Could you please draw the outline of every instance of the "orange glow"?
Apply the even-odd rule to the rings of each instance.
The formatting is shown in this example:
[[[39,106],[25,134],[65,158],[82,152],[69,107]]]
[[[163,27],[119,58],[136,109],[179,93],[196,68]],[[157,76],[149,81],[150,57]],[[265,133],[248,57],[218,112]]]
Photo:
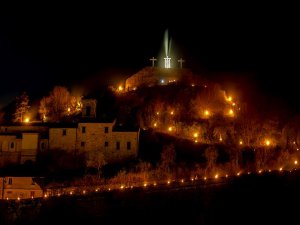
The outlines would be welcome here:
[[[239,144],[242,145],[243,145],[243,141],[240,141]]]
[[[240,174],[240,172],[238,172],[237,175],[238,177]]]
[[[280,166],[279,171],[282,171],[284,169],[281,167]]]
[[[222,136],[220,134],[219,141],[222,142],[223,141]]]
[[[204,180],[207,180],[207,177],[204,177]]]
[[[121,85],[118,86],[118,91],[123,91],[123,86]]]
[[[262,173],[262,170],[257,171],[260,173]]]
[[[72,195],[73,193],[71,190],[69,194]]]
[[[229,97],[225,97],[226,101],[231,102],[232,100],[232,96],[227,96]]]
[[[46,194],[44,194],[44,198],[47,198],[49,196]]]
[[[270,146],[271,142],[270,140],[266,139],[265,141],[265,145],[268,146]]]
[[[17,200],[20,201],[20,197],[18,197]]]
[[[196,140],[194,140],[195,143],[199,143],[198,142],[197,138]]]
[[[234,112],[231,108],[228,112],[229,117],[230,116],[234,116]]]
[[[181,183],[185,182],[183,181],[185,180],[181,179]]]
[[[237,103],[232,103],[232,106],[235,106],[236,104]]]
[[[86,192],[87,191],[83,190],[83,194],[86,194]]]
[[[228,178],[228,174],[227,173],[225,177]]]
[[[120,189],[124,189],[124,185],[123,184],[120,188]]]
[[[170,184],[170,180],[169,181],[168,179],[167,184]]]
[[[215,179],[218,179],[219,175],[217,173],[215,176]]]
[[[157,127],[157,123],[154,123],[154,127]]]
[[[28,117],[27,116],[24,120],[25,123],[29,123],[30,122],[30,118]]]
[[[144,183],[144,187],[147,187],[147,183]]]
[[[171,128],[170,126],[168,129],[169,132],[172,132],[173,130],[172,126]]]
[[[195,139],[196,138],[198,137],[198,133],[194,133],[193,135]]]
[[[155,181],[153,185],[156,186],[157,184]]]
[[[69,113],[71,111],[70,107],[68,107],[67,110]]]
[[[173,115],[174,115],[174,111],[171,111],[170,114]]]
[[[298,163],[297,159],[296,161],[295,159],[294,164],[297,165]]]
[[[209,110],[205,110],[204,113],[205,116],[209,116],[210,114]]]

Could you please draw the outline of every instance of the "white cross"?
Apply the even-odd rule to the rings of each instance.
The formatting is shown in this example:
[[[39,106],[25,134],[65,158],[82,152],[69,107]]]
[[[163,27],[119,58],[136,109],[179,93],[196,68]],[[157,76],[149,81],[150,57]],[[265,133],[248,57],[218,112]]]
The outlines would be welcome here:
[[[165,59],[164,57],[165,63],[165,68],[171,68],[170,63],[171,58],[169,58],[168,55]]]
[[[157,59],[153,57],[148,60],[152,61],[152,67],[154,67],[155,60],[156,62],[157,60]]]
[[[178,61],[180,64],[180,68],[182,68],[182,64],[186,61],[185,60],[184,61],[181,57]]]

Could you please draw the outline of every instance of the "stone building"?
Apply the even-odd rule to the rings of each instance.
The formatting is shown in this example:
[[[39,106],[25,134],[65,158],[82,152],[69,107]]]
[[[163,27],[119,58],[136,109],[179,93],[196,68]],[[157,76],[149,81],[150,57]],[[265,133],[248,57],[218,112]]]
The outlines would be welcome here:
[[[106,162],[120,161],[137,157],[139,141],[139,128],[133,129],[125,129],[116,125],[116,120],[106,121],[100,120],[96,118],[96,100],[91,99],[83,100],[82,118],[75,122],[69,123],[36,123],[8,124],[0,125],[0,167],[12,163],[16,164],[20,163],[22,164],[28,161],[34,162],[39,151],[53,150],[56,149],[68,151],[78,151],[88,153],[94,151],[102,152],[105,157]]]
[[[0,177],[0,199],[13,200],[22,199],[39,198],[43,197],[43,191],[41,187],[35,182],[33,177]]]
[[[30,161],[35,162],[37,153],[40,148],[40,143],[46,141],[41,138],[41,134],[36,132],[28,132],[10,133],[4,132],[6,133],[0,133],[0,167],[9,164],[17,164],[21,163],[22,164],[26,162],[26,161]]]

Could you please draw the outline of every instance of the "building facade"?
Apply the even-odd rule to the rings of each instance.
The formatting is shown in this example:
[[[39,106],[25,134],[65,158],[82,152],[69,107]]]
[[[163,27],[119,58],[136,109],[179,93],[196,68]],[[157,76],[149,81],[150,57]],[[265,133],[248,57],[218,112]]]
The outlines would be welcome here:
[[[43,197],[43,191],[41,187],[35,182],[33,177],[0,177],[0,199],[13,200],[17,200],[35,198],[39,198]]]
[[[28,161],[36,162],[36,157],[38,152],[47,150],[51,151],[56,149],[70,152],[75,151],[84,152],[88,154],[95,151],[103,153],[106,163],[115,162],[137,157],[139,141],[139,128],[133,129],[123,129],[116,125],[116,120],[108,121],[97,120],[96,115],[96,100],[88,99],[83,102],[82,117],[79,121],[71,123],[34,123],[12,124],[0,125],[0,167],[9,164],[22,164]]]

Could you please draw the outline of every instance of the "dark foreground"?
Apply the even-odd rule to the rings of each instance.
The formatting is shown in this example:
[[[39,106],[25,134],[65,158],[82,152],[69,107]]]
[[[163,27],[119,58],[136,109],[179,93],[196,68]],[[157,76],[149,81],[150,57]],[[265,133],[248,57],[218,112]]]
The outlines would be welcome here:
[[[165,224],[272,224],[299,224],[300,198],[300,171],[290,173],[276,173],[261,175],[247,175],[231,180],[230,183],[211,186],[201,186],[185,189],[167,189],[160,191],[154,191],[136,190],[128,191],[124,190],[95,195],[71,197],[62,197],[20,204],[14,204],[5,202],[1,203],[0,220],[0,224],[54,224]]]

